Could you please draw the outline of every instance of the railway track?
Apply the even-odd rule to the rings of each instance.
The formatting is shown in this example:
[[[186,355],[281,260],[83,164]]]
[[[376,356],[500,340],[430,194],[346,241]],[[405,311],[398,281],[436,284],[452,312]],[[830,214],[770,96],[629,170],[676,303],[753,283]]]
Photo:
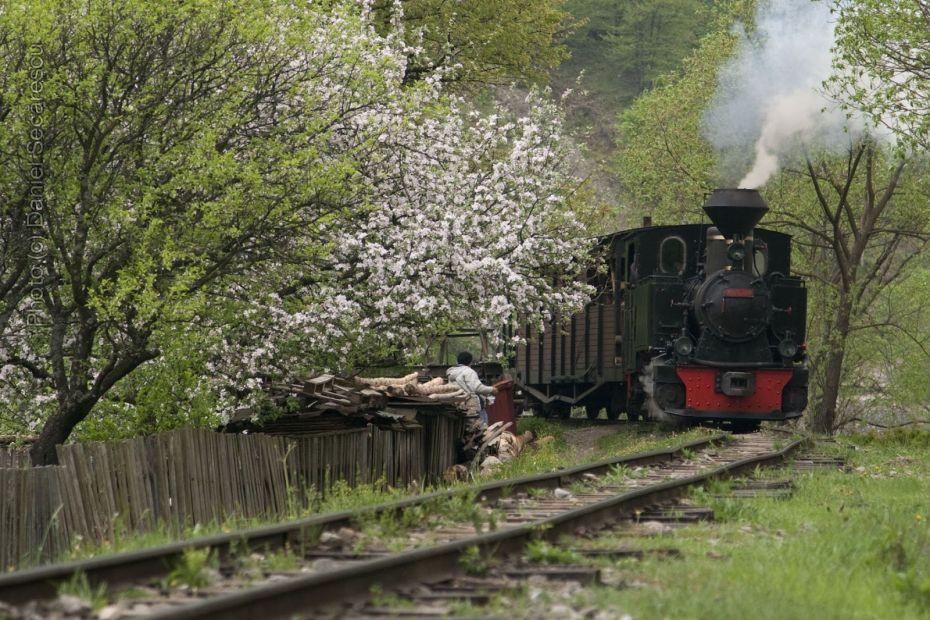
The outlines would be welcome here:
[[[41,613],[43,603],[35,601],[56,596],[58,585],[81,572],[91,585],[105,583],[111,592],[132,587],[139,598],[116,609],[108,617],[203,618],[266,618],[327,613],[356,616],[379,615],[363,607],[375,587],[390,590],[411,585],[443,583],[461,576],[463,557],[514,557],[533,539],[553,539],[583,529],[591,532],[634,512],[683,495],[689,488],[781,462],[804,443],[764,434],[731,437],[717,435],[672,448],[588,464],[556,472],[488,484],[476,489],[476,504],[462,499],[462,491],[440,492],[357,511],[318,516],[296,522],[117,555],[35,569],[0,577],[0,601]],[[207,588],[154,587],[190,549],[209,550],[218,562],[214,578]],[[286,549],[288,567],[263,567],[260,560],[276,549]],[[442,514],[443,506],[453,506],[468,516]],[[437,596],[454,598],[455,591],[430,592]]]

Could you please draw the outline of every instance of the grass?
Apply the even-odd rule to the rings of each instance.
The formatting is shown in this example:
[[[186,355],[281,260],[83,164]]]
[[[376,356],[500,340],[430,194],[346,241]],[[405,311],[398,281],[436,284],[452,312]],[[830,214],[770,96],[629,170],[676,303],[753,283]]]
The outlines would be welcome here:
[[[205,587],[210,584],[210,571],[216,569],[217,561],[210,549],[189,549],[184,552],[170,572],[164,579],[163,588],[167,590],[181,586],[185,586],[192,589],[197,589]]]
[[[530,563],[545,564],[563,564],[567,565],[576,564],[582,561],[582,557],[574,551],[553,545],[543,540],[534,540],[527,544],[524,554],[524,560]]]
[[[831,447],[833,452],[847,452],[854,471],[848,474],[831,468],[795,476],[795,494],[788,498],[715,499],[714,495],[727,492],[728,484],[718,483],[697,498],[715,509],[717,521],[688,526],[660,536],[631,539],[618,534],[596,540],[596,546],[673,547],[682,550],[682,560],[648,556],[641,561],[628,559],[609,563],[625,582],[639,586],[621,589],[602,587],[587,589],[569,600],[574,609],[596,608],[639,618],[798,618],[930,618],[930,433],[911,432],[855,437]],[[549,600],[517,602],[517,606],[535,607],[554,604],[550,594]]]
[[[294,571],[298,569],[300,565],[300,558],[288,546],[275,552],[265,555],[260,563],[261,568],[269,572],[285,572]]]
[[[653,425],[623,424],[611,428],[611,432],[597,439],[591,452],[586,453],[571,449],[567,439],[567,433],[581,428],[539,418],[523,418],[518,421],[518,432],[532,431],[537,438],[552,437],[551,441],[544,441],[539,448],[525,451],[517,458],[504,463],[491,474],[480,480],[490,480],[510,478],[559,469],[597,460],[630,455],[640,452],[679,445],[717,432],[704,428],[696,428],[676,433],[665,432]]]
[[[98,611],[107,605],[108,601],[107,587],[105,583],[98,584],[96,587],[90,585],[88,578],[84,572],[77,572],[68,580],[62,583],[58,587],[58,595],[73,596],[80,599],[89,605],[93,611]]]
[[[479,577],[487,575],[493,565],[493,558],[484,555],[478,546],[473,546],[466,549],[459,558],[459,565],[465,573],[471,576]]]

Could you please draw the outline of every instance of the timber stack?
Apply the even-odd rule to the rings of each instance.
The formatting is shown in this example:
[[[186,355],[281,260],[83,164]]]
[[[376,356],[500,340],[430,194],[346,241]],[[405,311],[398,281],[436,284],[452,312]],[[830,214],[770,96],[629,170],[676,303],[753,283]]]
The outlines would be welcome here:
[[[272,383],[265,387],[274,405],[269,413],[259,414],[253,409],[240,409],[231,418],[224,430],[232,432],[259,432],[282,435],[316,434],[360,427],[371,424],[383,429],[401,430],[422,424],[424,416],[446,415],[461,419],[466,395],[459,387],[440,378],[421,382],[419,373],[412,373],[402,377],[354,378],[323,374],[292,383]]]
[[[537,439],[531,431],[527,431],[522,434],[516,434],[511,422],[497,422],[487,427],[483,427],[478,423],[468,424],[462,436],[459,463],[446,470],[443,476],[447,481],[462,480],[467,479],[469,470],[478,470],[484,475],[488,475],[501,464],[513,459]]]

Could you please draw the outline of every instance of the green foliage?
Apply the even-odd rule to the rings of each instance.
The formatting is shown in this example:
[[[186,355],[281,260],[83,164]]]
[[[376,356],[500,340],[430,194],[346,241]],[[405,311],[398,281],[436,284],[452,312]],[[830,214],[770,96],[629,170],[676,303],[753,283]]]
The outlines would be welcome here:
[[[885,417],[888,409],[911,411],[930,395],[919,360],[930,352],[927,307],[928,260],[921,252],[926,243],[930,200],[925,180],[927,161],[916,155],[908,159],[899,179],[896,155],[868,140],[851,144],[848,153],[814,149],[801,150],[762,190],[772,210],[763,225],[794,234],[793,270],[808,280],[808,348],[812,364],[811,411],[828,412],[834,399],[826,371],[839,355],[842,387],[837,403],[838,416],[823,423],[831,428],[863,413]],[[704,193],[722,182],[718,172],[720,157],[702,136],[704,113],[716,91],[719,69],[732,53],[737,39],[732,26],[735,19],[750,25],[754,2],[748,0],[719,6],[714,26],[676,74],[669,74],[621,115],[619,122],[619,146],[614,166],[627,204],[661,224],[703,221],[702,205]],[[897,184],[888,205],[872,210],[887,186]],[[855,153],[865,152],[857,168]]]
[[[651,88],[662,74],[679,68],[681,61],[708,27],[708,0],[676,0],[621,2],[606,0],[567,0],[565,8],[575,18],[577,27],[564,41],[571,56],[551,73],[556,90],[573,89],[576,93],[565,101],[568,120],[578,140],[587,147],[585,158],[589,185],[596,197],[609,207],[599,230],[610,233],[617,228],[618,186],[616,176],[608,164],[624,141],[616,134],[615,121],[618,114],[646,89]]]
[[[697,43],[707,23],[708,14],[706,10],[708,3],[704,0],[638,0],[620,5],[615,25],[607,30],[606,42],[609,46],[609,58],[619,70],[626,73],[634,84],[642,91],[650,85],[661,75],[677,69],[681,60]]]
[[[222,423],[220,397],[204,377],[206,360],[203,351],[190,337],[166,341],[162,356],[156,363],[146,364],[133,374],[127,377],[95,407],[86,420],[76,429],[75,438],[82,440],[110,440],[166,431],[185,426],[215,427]]]
[[[875,431],[865,434],[852,436],[851,440],[860,445],[870,446],[879,446],[892,449],[897,448],[903,448],[911,450],[930,450],[930,429],[911,427],[909,428],[899,428],[887,431]]]
[[[299,566],[299,557],[288,547],[273,553],[267,554],[263,559],[261,566],[266,570],[274,572],[277,571],[284,572],[296,570]]]
[[[377,607],[401,610],[414,607],[415,605],[410,599],[402,597],[395,592],[386,593],[379,587],[372,586],[372,593],[371,604]]]
[[[566,565],[577,564],[581,562],[582,558],[578,553],[552,545],[544,540],[533,540],[528,543],[524,552],[524,559],[528,562],[542,564],[561,564]]]
[[[58,587],[58,594],[77,597],[87,603],[94,611],[98,611],[107,605],[109,601],[106,583],[100,583],[95,587],[91,586],[85,572],[79,571],[66,581],[62,582]]]
[[[36,360],[27,373],[38,384],[25,396],[30,404],[44,395],[48,415],[59,405],[55,436],[41,439],[42,460],[54,459],[52,449],[103,397],[110,397],[89,436],[121,435],[130,427],[155,428],[175,425],[179,416],[207,419],[212,399],[196,389],[203,368],[187,332],[209,314],[217,322],[231,317],[229,288],[217,297],[217,283],[230,285],[251,266],[278,253],[287,238],[294,261],[317,259],[326,248],[293,234],[296,228],[312,236],[341,209],[339,199],[353,171],[352,153],[334,153],[327,143],[327,128],[343,114],[306,86],[319,78],[317,59],[329,70],[338,65],[312,56],[324,52],[312,41],[326,12],[343,11],[345,23],[359,23],[358,9],[333,5],[308,7],[273,1],[239,4],[216,0],[169,3],[52,0],[41,5],[12,5],[0,15],[0,54],[9,70],[0,81],[4,154],[0,184],[5,195],[22,197],[5,203],[3,217],[18,221],[29,195],[23,157],[29,152],[43,173],[41,218],[34,231],[42,241],[41,266],[36,262],[39,319],[23,345]],[[160,374],[150,374],[117,396],[108,393],[115,384],[164,352],[170,356]],[[337,77],[347,89],[371,86],[376,99],[385,78],[375,73]],[[29,71],[25,57],[41,65],[41,72]],[[22,304],[22,299],[4,298],[3,303]],[[9,308],[3,307],[4,331]]]
[[[405,80],[416,80],[434,67],[447,67],[451,72],[446,79],[466,88],[513,81],[545,79],[548,70],[558,65],[568,54],[561,40],[569,26],[570,16],[563,8],[563,0],[473,0],[469,2],[448,2],[444,0],[402,0],[403,20],[410,43],[422,46],[425,58],[412,58]],[[394,4],[386,2],[380,9],[387,23]]]
[[[704,193],[716,185],[717,154],[702,135],[703,116],[716,91],[718,69],[732,54],[737,38],[730,26],[735,18],[744,14],[752,3],[748,1],[731,5],[717,17],[715,28],[702,38],[693,53],[684,59],[682,71],[663,76],[652,90],[648,91],[619,116],[615,170],[621,184],[624,201],[637,213],[651,215],[657,224],[670,224],[700,221],[701,215],[700,207]]]
[[[596,97],[615,102],[610,111],[615,113],[619,104],[627,103],[648,87],[661,75],[678,68],[680,62],[695,45],[708,25],[708,0],[661,0],[654,2],[642,0],[620,3],[603,0],[568,0],[566,8],[580,25],[565,43],[573,55],[559,70],[559,75],[570,76],[584,70],[588,76],[584,85],[594,91]]]
[[[377,514],[371,511],[360,511],[354,518],[354,522],[363,535],[356,542],[357,549],[362,550],[370,543],[375,541],[400,551],[409,545],[408,531],[412,529],[430,530],[446,525],[468,523],[472,525],[476,532],[496,531],[499,516],[496,511],[488,509],[477,501],[475,494],[466,489],[449,497],[439,497],[418,505],[407,507],[399,511],[384,512]]]
[[[501,518],[500,513],[483,508],[476,500],[476,491],[464,485],[453,485],[461,490],[449,498],[440,498],[423,507],[410,507],[398,513],[378,518],[364,511],[365,507],[391,502],[419,493],[428,493],[447,486],[414,490],[390,487],[383,479],[370,484],[349,485],[345,480],[337,480],[324,495],[307,492],[310,501],[308,505],[293,505],[285,518],[294,519],[331,512],[352,511],[358,514],[356,523],[367,530],[367,536],[359,538],[361,547],[368,541],[387,533],[394,537],[393,542],[400,544],[407,529],[420,526],[469,522],[479,531],[495,531]],[[620,427],[614,432],[600,438],[593,453],[585,456],[568,449],[563,439],[559,445],[528,450],[509,463],[514,476],[536,473],[576,465],[582,462],[630,454],[667,446],[680,444],[707,434],[708,429],[696,429],[676,435],[667,435],[656,430],[637,425]],[[134,550],[221,533],[227,533],[281,522],[278,518],[271,522],[254,518],[232,517],[219,522],[201,524],[178,531],[164,522],[147,532],[132,532],[122,526],[123,520],[116,520],[114,539],[92,544],[78,539],[63,561]],[[562,436],[568,428],[558,423],[541,420],[526,419],[520,421],[520,431],[530,428]],[[607,479],[623,479],[635,475],[628,467],[615,467]],[[319,528],[302,532],[306,544],[314,544],[322,532]],[[547,489],[528,489],[530,497],[548,496],[551,492]],[[535,458],[536,452],[545,452],[542,458]],[[248,554],[248,549],[241,549],[240,555]]]
[[[837,10],[835,72],[829,83],[836,94],[852,108],[865,111],[878,126],[885,125],[907,146],[916,146],[925,150],[930,149],[930,74],[930,12],[923,0],[850,0],[833,2]]]
[[[930,612],[930,565],[925,559],[930,551],[930,537],[915,527],[902,528],[888,527],[885,533],[885,539],[878,553],[879,560],[889,565],[892,571],[892,584],[906,600],[912,601],[922,610]]]
[[[618,482],[629,478],[633,476],[633,470],[631,467],[624,465],[612,465],[604,476],[604,480],[606,484],[610,484],[614,482]]]
[[[675,433],[664,432],[656,427],[650,426],[631,425],[625,426],[613,433],[607,434],[597,439],[596,446],[599,457],[620,456],[680,445],[716,433],[713,429],[698,427]]]
[[[598,459],[627,455],[664,446],[677,445],[705,435],[711,431],[701,428],[697,428],[678,434],[668,434],[658,429],[636,426],[621,426],[617,431],[598,438],[593,451],[586,454],[570,449],[564,434],[571,429],[555,421],[529,418],[519,420],[519,431],[532,430],[538,439],[549,437],[554,439],[523,451],[516,459],[502,463],[486,479],[499,479],[510,478],[542,471],[550,471]]]
[[[203,588],[210,584],[210,570],[215,570],[218,562],[216,557],[209,548],[198,549],[193,548],[185,550],[178,559],[171,571],[164,579],[164,585],[166,589],[184,586],[194,589]]]
[[[344,480],[336,480],[327,491],[321,502],[316,508],[320,512],[333,512],[356,509],[374,504],[382,503],[403,498],[409,494],[406,490],[389,486],[384,478],[372,483],[353,485]]]
[[[483,556],[481,549],[477,546],[470,546],[461,555],[459,559],[459,565],[468,575],[475,576],[486,576],[492,567],[492,562],[491,558]]]

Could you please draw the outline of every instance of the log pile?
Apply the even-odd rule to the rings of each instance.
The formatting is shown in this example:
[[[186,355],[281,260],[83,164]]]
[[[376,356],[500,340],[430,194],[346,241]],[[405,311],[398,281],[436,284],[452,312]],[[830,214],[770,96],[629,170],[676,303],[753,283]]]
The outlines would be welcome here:
[[[416,419],[420,414],[461,414],[460,406],[468,397],[457,385],[447,383],[440,377],[421,383],[418,372],[401,377],[352,378],[323,374],[292,383],[272,383],[265,387],[274,405],[270,415],[257,415],[253,409],[241,409],[233,415],[224,430],[235,432],[250,431],[289,435],[322,433],[374,424],[381,428],[403,429],[417,426]]]
[[[463,436],[460,463],[446,472],[445,479],[450,480],[467,478],[469,468],[478,469],[483,476],[489,474],[499,465],[516,457],[522,450],[536,439],[531,430],[519,435],[512,432],[511,423],[497,422],[483,429],[478,422],[467,427]]]
[[[444,379],[437,377],[425,382],[419,382],[419,373],[412,373],[403,377],[397,378],[359,378],[358,381],[372,389],[394,398],[403,397],[411,397],[414,401],[423,400],[417,397],[423,397],[433,402],[443,402],[460,403],[465,401],[467,397],[466,393],[454,384],[447,383]]]

